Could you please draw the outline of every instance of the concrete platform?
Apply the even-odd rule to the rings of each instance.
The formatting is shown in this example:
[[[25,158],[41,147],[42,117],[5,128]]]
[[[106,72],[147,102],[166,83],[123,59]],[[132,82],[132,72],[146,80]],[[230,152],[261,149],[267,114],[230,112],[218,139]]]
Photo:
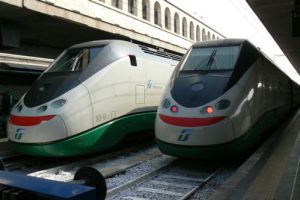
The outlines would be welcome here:
[[[238,200],[243,199],[252,200],[269,200],[273,199],[280,200],[284,200],[288,199],[293,200],[300,200],[300,170],[299,172],[300,160],[300,110],[294,114],[280,126],[270,138],[235,172],[209,199],[211,200],[230,199]]]

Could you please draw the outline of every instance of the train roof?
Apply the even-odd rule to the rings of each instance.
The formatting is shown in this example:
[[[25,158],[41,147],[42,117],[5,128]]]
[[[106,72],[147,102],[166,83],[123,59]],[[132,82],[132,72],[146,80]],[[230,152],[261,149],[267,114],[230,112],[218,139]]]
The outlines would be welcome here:
[[[122,40],[94,40],[96,41],[91,41],[78,44],[69,47],[69,49],[78,48],[91,47],[111,45],[115,45],[114,50],[124,51],[123,47],[127,49],[128,53],[137,55],[141,55],[144,54],[149,56],[150,57],[159,57],[163,59],[168,59],[178,61],[181,59],[181,55],[179,55],[162,50],[164,49],[155,48],[137,44]]]
[[[213,40],[202,42],[200,42],[193,44],[193,47],[206,47],[223,46],[230,46],[239,45],[246,42],[252,44],[246,39],[221,39],[219,40]]]
[[[68,48],[71,48],[69,49],[76,48],[92,47],[97,46],[104,46],[113,42],[118,42],[123,43],[121,42],[127,43],[131,43],[129,42],[128,42],[120,40],[97,40],[93,41],[90,41],[77,44],[74,45]]]

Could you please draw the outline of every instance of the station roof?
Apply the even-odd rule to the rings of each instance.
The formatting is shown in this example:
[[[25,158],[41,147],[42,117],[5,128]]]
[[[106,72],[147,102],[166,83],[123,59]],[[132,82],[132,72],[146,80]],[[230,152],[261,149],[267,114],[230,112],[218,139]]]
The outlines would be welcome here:
[[[295,68],[299,74],[300,72],[300,7],[298,13],[297,8],[297,0],[246,0],[252,9],[256,14],[277,43]],[[298,4],[300,5],[300,1]]]

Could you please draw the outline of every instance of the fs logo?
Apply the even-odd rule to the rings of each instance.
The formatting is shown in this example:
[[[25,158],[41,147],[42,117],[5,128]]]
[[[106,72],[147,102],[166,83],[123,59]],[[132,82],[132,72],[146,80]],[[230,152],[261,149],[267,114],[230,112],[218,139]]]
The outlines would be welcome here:
[[[21,138],[24,133],[25,129],[21,128],[18,128],[16,131],[15,135],[15,139],[20,140]]]
[[[179,137],[178,137],[177,141],[180,141],[184,142],[188,140],[190,135],[192,135],[192,129],[183,129],[180,133]]]
[[[150,88],[148,89],[152,88],[152,85],[153,81],[152,80],[148,80],[147,84],[147,88]]]

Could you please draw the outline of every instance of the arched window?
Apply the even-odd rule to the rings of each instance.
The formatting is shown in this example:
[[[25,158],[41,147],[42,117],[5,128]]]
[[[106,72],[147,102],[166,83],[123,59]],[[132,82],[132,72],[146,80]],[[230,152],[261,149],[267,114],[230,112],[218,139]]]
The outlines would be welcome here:
[[[187,37],[187,21],[185,17],[184,17],[182,21],[182,35],[185,37]]]
[[[207,40],[211,40],[211,35],[209,31],[208,30],[207,36]]]
[[[212,36],[212,40],[215,40],[215,35],[213,34]]]
[[[217,40],[219,40],[219,37],[217,37]]]
[[[161,7],[159,3],[157,1],[154,5],[154,23],[157,25],[161,26]]]
[[[122,10],[123,5],[122,4],[122,0],[112,0],[111,2],[113,7],[114,7],[118,8]]]
[[[167,7],[165,10],[165,28],[169,30],[171,30],[171,13],[169,8]]]
[[[143,19],[148,20],[146,21],[150,21],[150,5],[149,0],[142,0],[142,11]]]
[[[180,28],[179,17],[178,13],[175,13],[174,18],[174,32],[178,34],[180,33]]]
[[[193,22],[190,22],[190,39],[192,40],[196,39],[194,37],[194,26]]]
[[[201,36],[200,35],[200,29],[199,25],[197,25],[196,30],[196,40],[197,42],[200,41]]]
[[[204,28],[202,30],[202,41],[206,41],[206,32]]]
[[[137,0],[128,0],[128,12],[134,15],[137,15]]]

